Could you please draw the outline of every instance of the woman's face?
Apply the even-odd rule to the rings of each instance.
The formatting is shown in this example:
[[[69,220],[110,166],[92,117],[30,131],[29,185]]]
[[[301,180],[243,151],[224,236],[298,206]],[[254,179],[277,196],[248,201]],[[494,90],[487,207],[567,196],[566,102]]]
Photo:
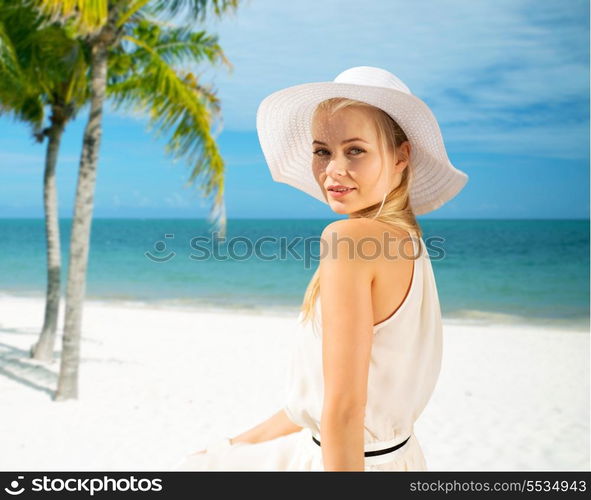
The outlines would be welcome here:
[[[313,158],[312,165],[314,176],[333,211],[342,214],[349,214],[375,204],[382,202],[384,194],[388,193],[400,183],[402,170],[406,167],[410,144],[406,141],[399,149],[399,160],[393,152],[386,151],[384,168],[382,168],[377,132],[368,110],[360,108],[346,108],[340,110],[331,117],[326,113],[318,113],[313,122],[312,129],[313,142],[312,146]],[[334,186],[343,186],[351,189],[339,193]]]

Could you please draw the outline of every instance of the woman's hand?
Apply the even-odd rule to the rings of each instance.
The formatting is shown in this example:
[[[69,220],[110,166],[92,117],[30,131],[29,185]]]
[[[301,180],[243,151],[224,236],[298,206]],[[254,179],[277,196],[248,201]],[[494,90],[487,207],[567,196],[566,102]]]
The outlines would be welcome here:
[[[206,449],[202,449],[204,450],[197,451],[190,454],[190,456],[193,455],[203,454],[207,453],[208,450]],[[227,439],[229,445],[231,446],[235,444],[235,443],[234,439],[230,438]]]
[[[260,424],[233,438],[228,438],[229,445],[232,446],[236,444],[252,444],[269,440],[281,436],[302,430],[302,427],[296,425],[288,418],[283,409],[282,409]],[[192,453],[188,456],[198,455],[207,453],[207,449],[203,449]]]

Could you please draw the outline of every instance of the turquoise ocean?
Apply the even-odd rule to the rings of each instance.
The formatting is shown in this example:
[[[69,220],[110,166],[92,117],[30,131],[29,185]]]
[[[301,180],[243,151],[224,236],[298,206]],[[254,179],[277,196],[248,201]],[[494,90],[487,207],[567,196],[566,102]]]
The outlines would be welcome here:
[[[216,239],[208,222],[202,219],[94,219],[92,229],[86,297],[93,300],[127,302],[155,307],[200,308],[220,310],[235,309],[257,313],[267,311],[290,314],[297,312],[307,284],[318,263],[320,232],[331,220],[311,219],[229,219],[225,240]],[[581,330],[589,329],[589,220],[423,220],[419,220],[435,273],[444,320],[483,323],[523,323]],[[46,284],[44,223],[42,219],[0,219],[0,293],[23,296],[44,296]],[[71,219],[60,219],[63,271],[64,297]]]

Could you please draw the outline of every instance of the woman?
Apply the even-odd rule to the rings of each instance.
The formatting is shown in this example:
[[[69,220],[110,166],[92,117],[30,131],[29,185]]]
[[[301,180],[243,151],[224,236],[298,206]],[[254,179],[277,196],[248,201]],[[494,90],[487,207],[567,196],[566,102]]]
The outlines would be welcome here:
[[[363,66],[347,69],[332,82],[318,82],[295,86],[275,92],[262,101],[257,114],[257,128],[262,149],[274,179],[291,185],[328,204],[333,211],[349,217],[329,224],[322,232],[320,262],[304,296],[288,378],[289,388],[285,407],[263,423],[235,437],[213,441],[206,449],[187,456],[174,470],[336,470],[379,471],[427,470],[427,464],[412,427],[430,399],[440,371],[442,351],[441,311],[431,263],[415,216],[437,209],[460,192],[469,178],[449,162],[435,117],[423,101],[412,95],[407,86],[396,76],[380,68]]]

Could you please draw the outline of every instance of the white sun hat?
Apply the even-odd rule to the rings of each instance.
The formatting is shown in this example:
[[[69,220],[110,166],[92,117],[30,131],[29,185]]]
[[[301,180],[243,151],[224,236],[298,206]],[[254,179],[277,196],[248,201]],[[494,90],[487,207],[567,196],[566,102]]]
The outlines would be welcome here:
[[[409,196],[411,208],[416,216],[435,210],[457,195],[468,181],[468,175],[452,165],[447,155],[438,123],[430,108],[420,99],[412,94],[407,86],[396,76],[382,68],[366,66],[356,66],[341,72],[333,81],[307,83],[293,86],[274,92],[263,99],[258,107],[256,121],[258,136],[264,156],[274,180],[290,185],[328,204],[325,194],[314,178],[312,170],[312,138],[311,129],[313,112],[320,102],[333,97],[346,97],[367,103],[383,110],[400,125],[406,134],[411,146],[409,166],[412,170]]]

